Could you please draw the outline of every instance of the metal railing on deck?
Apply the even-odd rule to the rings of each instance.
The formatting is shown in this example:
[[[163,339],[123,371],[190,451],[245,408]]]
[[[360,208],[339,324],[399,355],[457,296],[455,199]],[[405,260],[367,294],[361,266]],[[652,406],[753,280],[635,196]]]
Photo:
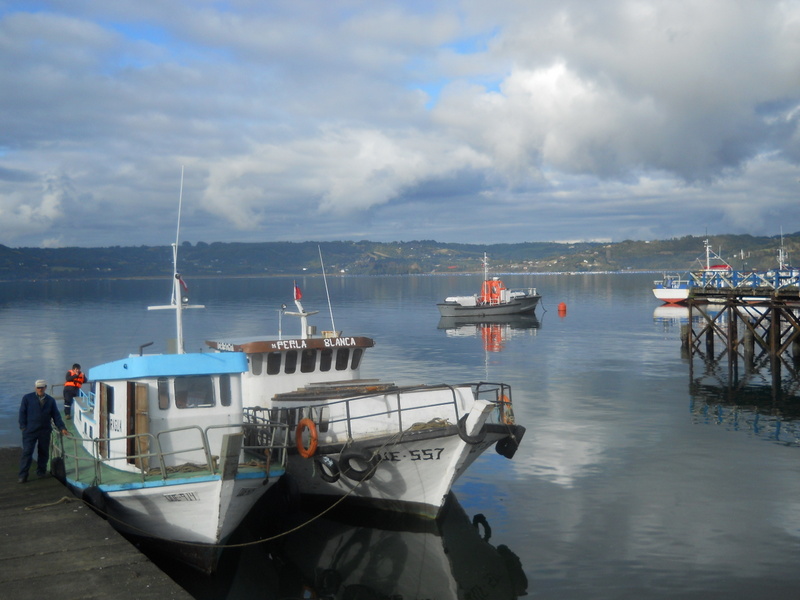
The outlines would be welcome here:
[[[212,475],[220,474],[219,457],[212,454],[209,441],[209,433],[229,428],[232,433],[244,433],[243,449],[245,456],[266,462],[267,469],[276,464],[285,467],[288,441],[288,425],[263,419],[258,422],[245,422],[240,425],[228,424],[208,426],[204,429],[198,426],[188,426],[161,431],[156,434],[148,433],[93,439],[91,454],[84,446],[85,441],[79,437],[56,435],[53,457],[65,458],[65,464],[76,481],[87,482],[91,472],[91,485],[98,485],[107,480],[136,476],[140,482],[159,478],[163,480],[183,476],[189,471],[206,471]],[[101,456],[101,450],[110,448],[112,442],[128,444],[131,439],[137,452],[132,454]],[[168,466],[168,458],[190,453],[204,456],[204,463],[188,462]],[[181,445],[178,449],[163,450],[170,443],[174,443],[177,438]],[[185,432],[196,432],[195,436],[186,437]],[[136,470],[129,469],[129,465],[136,465]],[[151,466],[155,462],[159,467]]]
[[[385,429],[378,433],[385,434],[401,433],[416,423],[415,414],[419,415],[424,411],[430,413],[430,409],[446,406],[452,415],[457,423],[460,417],[459,400],[456,390],[461,387],[471,386],[472,398],[487,400],[497,405],[494,421],[507,423],[511,410],[511,389],[508,384],[500,383],[479,382],[456,385],[445,384],[399,387],[381,391],[373,391],[337,399],[325,400],[323,395],[319,402],[309,402],[309,398],[305,398],[303,405],[296,408],[285,407],[269,409],[249,409],[269,415],[274,419],[287,423],[292,430],[304,418],[309,418],[317,424],[324,424],[324,428],[320,427],[321,434],[337,424],[344,423],[348,438],[354,438],[354,428],[358,431],[358,423],[371,418],[385,418],[394,416],[394,426],[392,430]],[[449,400],[403,406],[403,399],[410,394],[425,393],[439,390],[449,390],[450,396]],[[378,397],[393,398],[393,406],[378,411],[363,414],[353,407],[357,404],[361,404],[364,399]],[[329,418],[329,413],[340,413],[345,416],[337,418]]]

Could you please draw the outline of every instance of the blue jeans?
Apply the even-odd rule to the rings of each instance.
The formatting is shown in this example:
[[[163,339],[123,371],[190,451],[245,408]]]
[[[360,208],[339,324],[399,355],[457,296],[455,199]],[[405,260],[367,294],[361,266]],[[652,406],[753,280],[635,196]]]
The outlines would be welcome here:
[[[38,444],[37,461],[37,474],[42,475],[46,474],[49,455],[49,447],[51,435],[51,431],[49,428],[31,432],[25,431],[22,435],[22,440],[23,446],[20,461],[20,465],[19,478],[27,478],[31,465],[34,450]]]

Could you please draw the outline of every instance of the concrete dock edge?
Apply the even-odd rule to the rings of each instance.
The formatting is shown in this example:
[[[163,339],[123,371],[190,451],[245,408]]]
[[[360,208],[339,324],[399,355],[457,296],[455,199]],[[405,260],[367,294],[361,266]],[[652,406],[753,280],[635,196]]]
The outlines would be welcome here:
[[[51,475],[40,480],[35,473],[35,462],[28,483],[18,484],[18,466],[21,448],[0,448],[0,597],[17,600],[38,600],[42,598],[81,599],[135,598],[140,599],[191,599],[189,594],[116,531],[109,524],[73,495]]]

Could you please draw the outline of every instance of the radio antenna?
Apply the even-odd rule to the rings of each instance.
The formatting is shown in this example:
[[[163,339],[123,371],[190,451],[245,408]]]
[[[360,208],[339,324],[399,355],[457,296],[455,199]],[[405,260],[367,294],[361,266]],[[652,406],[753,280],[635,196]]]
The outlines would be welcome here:
[[[332,309],[326,274],[323,261],[321,249],[321,245],[318,245],[318,249],[322,271],[329,311],[331,319],[331,327],[332,331],[336,331]]]

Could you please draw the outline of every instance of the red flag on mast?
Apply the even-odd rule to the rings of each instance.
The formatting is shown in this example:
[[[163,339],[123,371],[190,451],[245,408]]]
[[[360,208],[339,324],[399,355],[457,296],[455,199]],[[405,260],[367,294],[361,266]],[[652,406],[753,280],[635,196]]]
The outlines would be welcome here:
[[[297,285],[295,281],[294,283],[294,300],[300,300],[302,297],[302,293],[300,289]]]

